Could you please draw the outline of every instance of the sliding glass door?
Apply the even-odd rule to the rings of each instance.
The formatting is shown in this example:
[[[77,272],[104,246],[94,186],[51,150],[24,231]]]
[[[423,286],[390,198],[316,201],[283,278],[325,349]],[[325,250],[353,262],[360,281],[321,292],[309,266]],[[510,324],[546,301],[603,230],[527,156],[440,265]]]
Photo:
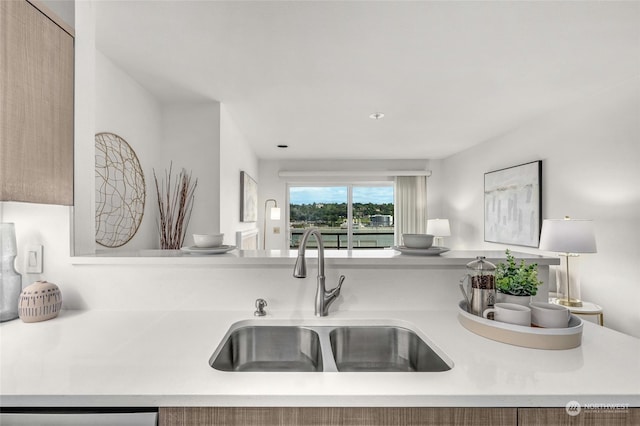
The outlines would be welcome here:
[[[289,185],[289,213],[290,248],[297,248],[301,237],[305,230],[311,227],[318,227],[322,233],[324,248],[343,249],[360,249],[389,247],[393,245],[394,223],[393,185],[390,183],[377,185],[357,185],[353,184],[335,185]],[[310,247],[315,246],[315,241],[310,241]]]

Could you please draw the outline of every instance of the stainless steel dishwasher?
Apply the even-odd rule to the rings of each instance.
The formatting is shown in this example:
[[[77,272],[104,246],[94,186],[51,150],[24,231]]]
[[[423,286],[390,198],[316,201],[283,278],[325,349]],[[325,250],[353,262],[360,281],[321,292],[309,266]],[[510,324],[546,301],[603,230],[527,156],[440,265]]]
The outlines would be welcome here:
[[[158,421],[158,413],[156,409],[121,409],[99,408],[92,409],[74,408],[65,409],[61,408],[0,408],[0,426],[20,426],[24,425],[35,426],[74,426],[78,425],[105,426],[125,425],[130,426],[156,426]]]

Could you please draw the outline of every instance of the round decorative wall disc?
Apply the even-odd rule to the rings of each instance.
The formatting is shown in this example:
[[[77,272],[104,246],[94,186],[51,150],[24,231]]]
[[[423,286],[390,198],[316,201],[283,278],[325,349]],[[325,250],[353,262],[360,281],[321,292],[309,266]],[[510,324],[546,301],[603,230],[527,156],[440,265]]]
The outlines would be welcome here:
[[[95,212],[96,242],[102,246],[114,248],[122,246],[132,239],[138,230],[143,217],[146,194],[145,180],[141,165],[133,149],[124,139],[114,133],[98,133],[95,137],[95,168],[96,208]]]

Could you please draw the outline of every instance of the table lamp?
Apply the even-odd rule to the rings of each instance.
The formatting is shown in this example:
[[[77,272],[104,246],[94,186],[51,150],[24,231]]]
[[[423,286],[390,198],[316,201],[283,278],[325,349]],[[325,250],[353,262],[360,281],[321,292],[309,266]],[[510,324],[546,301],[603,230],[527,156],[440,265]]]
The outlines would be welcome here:
[[[427,221],[427,226],[426,233],[429,234],[434,235],[434,246],[443,246],[444,242],[443,238],[451,235],[449,222],[448,219],[431,219]]]
[[[269,202],[273,202],[275,206],[270,209],[270,220],[280,220],[280,209],[277,205],[277,201],[274,199],[266,199],[264,207],[264,214],[263,237],[263,249],[266,249],[266,230],[267,210],[267,206]]]
[[[572,220],[568,216],[563,219],[547,219],[543,221],[539,246],[540,250],[556,252],[563,256],[565,261],[561,262],[560,269],[561,273],[558,277],[558,303],[565,306],[576,307],[583,306],[580,297],[580,278],[577,269],[577,263],[580,253],[597,253],[593,220]],[[572,258],[573,267],[570,272],[570,258]]]

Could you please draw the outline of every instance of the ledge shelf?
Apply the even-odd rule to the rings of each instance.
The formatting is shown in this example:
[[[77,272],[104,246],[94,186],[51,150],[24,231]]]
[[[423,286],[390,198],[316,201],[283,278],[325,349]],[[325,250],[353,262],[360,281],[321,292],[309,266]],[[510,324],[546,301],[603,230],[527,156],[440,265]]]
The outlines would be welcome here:
[[[70,257],[70,262],[74,265],[112,265],[132,264],[147,265],[151,264],[202,265],[213,265],[231,267],[245,267],[249,266],[262,267],[292,267],[297,255],[297,250],[236,250],[227,253],[215,255],[194,255],[175,250],[143,250],[132,252],[120,252],[112,251],[91,255]],[[435,256],[409,256],[392,249],[380,249],[378,250],[325,250],[325,257],[327,265],[346,267],[415,268],[456,268],[463,267],[478,256],[484,256],[493,263],[505,260],[504,251],[492,250],[454,250]],[[516,258],[536,263],[541,266],[559,265],[559,258],[532,254],[513,252]],[[306,258],[313,263],[317,256],[316,250],[307,250]]]

